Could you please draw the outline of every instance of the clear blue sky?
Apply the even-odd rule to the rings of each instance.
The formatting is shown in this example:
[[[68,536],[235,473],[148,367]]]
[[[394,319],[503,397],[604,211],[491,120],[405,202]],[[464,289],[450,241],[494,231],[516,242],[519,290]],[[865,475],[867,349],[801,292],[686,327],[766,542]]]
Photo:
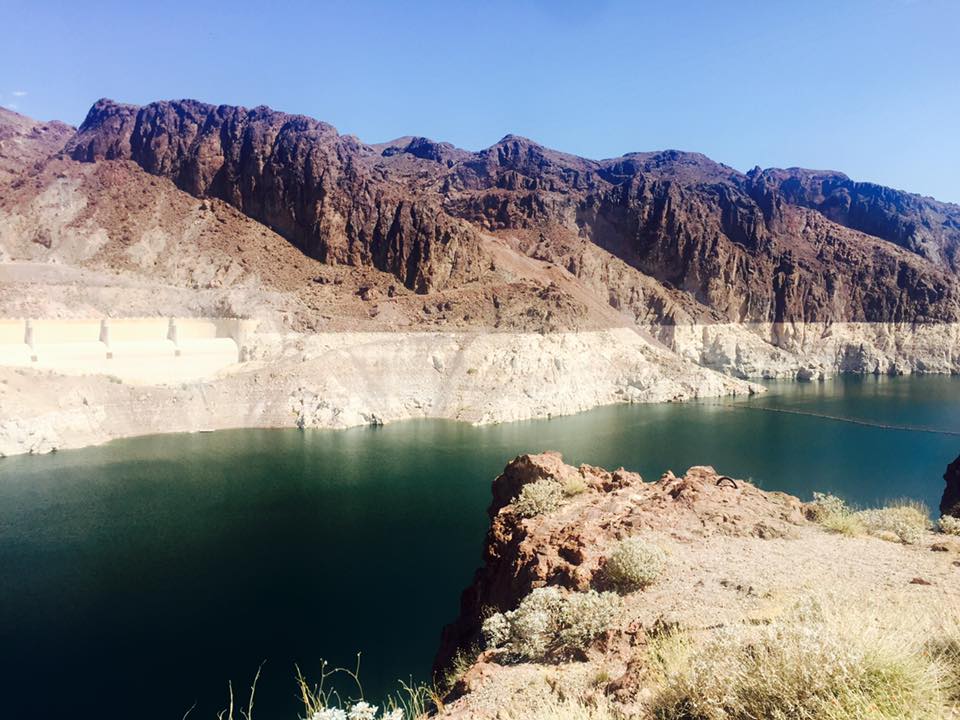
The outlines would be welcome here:
[[[960,3],[955,0],[726,0],[639,2],[537,0],[414,2],[215,2],[171,0],[160,2],[76,2],[0,0],[0,102],[33,117],[80,123],[91,103],[102,96],[133,103],[188,97],[215,103],[269,106],[320,118],[371,143],[415,133],[478,150],[513,132],[562,150],[598,159],[630,151],[675,148],[699,151],[737,168],[797,165],[841,170],[852,176],[960,203]]]

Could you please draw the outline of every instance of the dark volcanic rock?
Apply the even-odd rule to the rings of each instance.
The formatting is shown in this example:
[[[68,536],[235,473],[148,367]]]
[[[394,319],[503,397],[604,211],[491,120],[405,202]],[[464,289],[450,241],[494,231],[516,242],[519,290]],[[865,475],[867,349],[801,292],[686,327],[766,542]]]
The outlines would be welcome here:
[[[133,160],[150,173],[167,176],[184,190],[198,197],[217,196],[285,237],[307,254],[333,264],[371,265],[396,275],[406,286],[421,293],[480,278],[484,269],[475,229],[447,215],[426,199],[414,198],[406,190],[371,172],[362,160],[373,151],[350,137],[340,136],[332,126],[301,116],[291,116],[260,107],[251,110],[189,101],[155,103],[141,108],[117,105],[103,99],[94,106],[67,150],[74,159],[87,161],[121,158]]]
[[[753,191],[765,195],[774,192],[788,203],[814,209],[839,224],[894,243],[956,272],[960,263],[960,207],[870,183],[856,182],[841,173],[821,172],[792,168],[788,170],[774,169],[751,173]]]
[[[706,321],[864,321],[909,323],[951,321],[960,318],[956,280],[960,242],[960,207],[853,180],[839,174],[794,169],[739,172],[699,154],[672,150],[594,161],[554,151],[512,134],[476,154],[423,138],[405,138],[380,146],[368,146],[320,121],[259,108],[216,107],[193,101],[161,102],[138,108],[99,100],[67,149],[74,159],[126,158],[197,196],[216,196],[277,231],[306,253],[325,262],[372,266],[394,274],[407,287],[423,293],[482,279],[491,267],[480,232],[519,236],[522,249],[578,274],[598,272],[577,249],[597,245],[665,286],[683,291],[694,301],[688,315]],[[635,299],[630,308],[638,317],[648,314],[650,300]],[[670,309],[656,308],[654,320],[671,323]],[[632,302],[611,292],[611,305]]]
[[[960,456],[949,464],[944,475],[946,486],[940,504],[940,510],[942,515],[950,515],[960,518]]]

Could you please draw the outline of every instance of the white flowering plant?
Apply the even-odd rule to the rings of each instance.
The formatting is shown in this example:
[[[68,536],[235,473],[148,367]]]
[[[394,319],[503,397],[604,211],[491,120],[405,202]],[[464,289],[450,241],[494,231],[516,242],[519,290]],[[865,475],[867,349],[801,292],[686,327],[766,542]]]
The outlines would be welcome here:
[[[920,542],[925,532],[930,529],[929,511],[918,504],[901,502],[887,507],[865,510],[855,513],[855,517],[866,529],[867,533],[874,536],[901,542],[905,544],[916,544]]]
[[[482,633],[487,647],[502,650],[506,658],[517,660],[538,660],[551,657],[564,658],[584,652],[592,642],[614,626],[621,608],[620,598],[614,593],[599,593],[593,590],[584,593],[566,592],[554,587],[536,588],[523,599],[515,610],[491,615],[482,624]]]
[[[325,660],[321,665],[320,679],[318,684],[310,685],[297,668],[297,676],[302,700],[306,713],[302,720],[416,720],[426,715],[428,692],[424,687],[414,687],[401,683],[401,687],[407,697],[405,701],[389,697],[383,708],[368,702],[363,698],[363,691],[359,677],[360,657],[358,653],[356,667],[352,670],[338,667],[332,669]],[[357,699],[344,700],[336,690],[329,687],[331,678],[338,675],[346,676],[347,680],[356,687]]]
[[[960,536],[960,518],[949,515],[943,515],[938,522],[938,528],[940,532],[949,535]]]
[[[837,496],[827,493],[814,492],[812,501],[807,506],[807,513],[810,519],[816,522],[821,522],[829,518],[846,515],[850,512],[844,500]]]

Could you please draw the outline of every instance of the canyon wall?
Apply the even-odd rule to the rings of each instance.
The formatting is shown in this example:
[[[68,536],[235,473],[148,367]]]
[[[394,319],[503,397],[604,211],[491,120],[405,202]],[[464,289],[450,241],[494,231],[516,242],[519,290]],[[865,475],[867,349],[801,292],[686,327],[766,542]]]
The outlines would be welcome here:
[[[250,338],[248,359],[193,382],[172,381],[147,387],[100,375],[69,376],[21,368],[0,368],[0,456],[96,444],[112,438],[154,433],[252,427],[342,428],[416,418],[441,418],[481,424],[569,414],[612,403],[671,401],[757,391],[753,385],[700,367],[643,338],[634,330],[624,328],[584,333],[401,333],[256,334]]]

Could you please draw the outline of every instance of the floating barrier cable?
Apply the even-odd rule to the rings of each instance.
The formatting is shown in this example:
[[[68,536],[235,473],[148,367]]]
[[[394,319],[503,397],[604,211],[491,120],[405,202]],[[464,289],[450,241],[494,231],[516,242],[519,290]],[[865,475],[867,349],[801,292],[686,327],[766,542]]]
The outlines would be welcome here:
[[[745,404],[731,404],[723,406],[729,408],[777,413],[804,416],[838,422],[843,422],[872,428],[943,435],[956,437],[960,437],[960,431],[926,427],[922,426],[890,424],[867,420],[792,409],[754,406]]]

